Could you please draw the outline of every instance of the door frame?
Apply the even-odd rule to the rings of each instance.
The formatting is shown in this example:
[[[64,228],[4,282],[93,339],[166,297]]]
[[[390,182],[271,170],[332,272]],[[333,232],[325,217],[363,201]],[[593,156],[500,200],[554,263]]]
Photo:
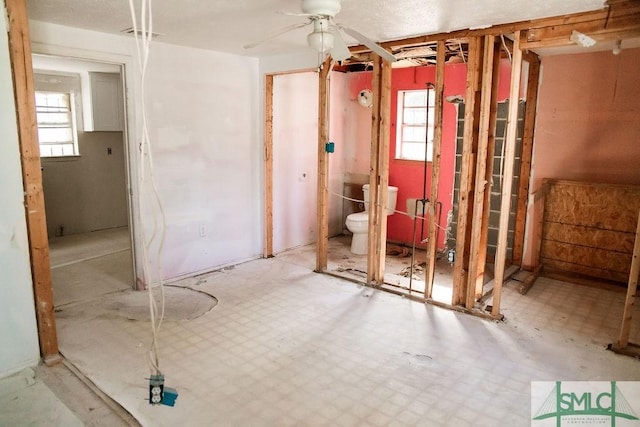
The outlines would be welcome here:
[[[124,118],[123,142],[125,151],[125,168],[127,187],[127,198],[132,246],[133,269],[135,277],[139,277],[136,246],[137,216],[133,214],[139,210],[134,196],[138,191],[136,175],[131,165],[136,160],[135,151],[129,142],[129,135],[135,135],[133,109],[130,103],[134,97],[126,95],[133,93],[136,88],[131,74],[126,70],[133,70],[134,61],[132,56],[79,49],[42,43],[31,43],[29,32],[26,5],[25,0],[6,0],[5,4],[10,23],[9,38],[9,47],[19,132],[19,141],[24,183],[26,215],[28,230],[28,240],[41,356],[47,365],[52,365],[60,362],[57,334],[53,303],[53,295],[44,203],[40,156],[33,153],[37,150],[37,131],[34,101],[35,95],[33,79],[32,54],[37,54],[116,64],[120,66],[123,90]],[[133,281],[134,288],[139,279]]]

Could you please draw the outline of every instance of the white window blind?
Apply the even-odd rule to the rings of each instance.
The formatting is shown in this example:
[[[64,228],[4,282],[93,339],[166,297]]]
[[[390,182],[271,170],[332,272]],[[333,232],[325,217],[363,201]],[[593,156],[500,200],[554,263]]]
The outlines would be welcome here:
[[[79,155],[78,150],[76,124],[74,107],[74,97],[72,93],[45,92],[36,92],[36,107],[40,153],[40,157],[73,156]]]

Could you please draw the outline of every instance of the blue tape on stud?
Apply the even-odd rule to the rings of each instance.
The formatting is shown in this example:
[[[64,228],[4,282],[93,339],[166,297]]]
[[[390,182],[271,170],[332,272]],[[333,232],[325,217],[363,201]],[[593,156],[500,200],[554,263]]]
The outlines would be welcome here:
[[[330,153],[334,153],[335,149],[335,145],[334,142],[327,142],[325,148],[326,152]]]

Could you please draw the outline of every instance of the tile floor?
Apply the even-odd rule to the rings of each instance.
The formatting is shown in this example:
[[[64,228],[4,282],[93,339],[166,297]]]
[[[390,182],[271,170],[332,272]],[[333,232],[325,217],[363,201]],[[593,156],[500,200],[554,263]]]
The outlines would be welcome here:
[[[127,227],[113,229],[60,237],[50,239],[50,253],[52,273],[54,304],[56,308],[72,303],[91,300],[97,296],[132,288],[134,281],[131,250],[130,235]]]
[[[67,305],[57,316],[61,352],[107,394],[119,402],[144,425],[315,426],[333,425],[530,426],[530,380],[640,380],[640,361],[606,351],[604,346],[616,338],[625,294],[541,278],[525,297],[507,285],[502,296],[506,322],[492,322],[392,295],[311,271],[315,262],[314,247],[305,247],[269,259],[259,260],[176,283],[217,297],[217,307],[192,320],[165,320],[160,337],[160,361],[167,385],[179,391],[176,407],[150,406],[146,400],[149,370],[144,358],[150,339],[149,322],[132,320],[96,308],[109,302],[109,296],[88,302]],[[639,342],[640,314],[636,308],[632,338]]]

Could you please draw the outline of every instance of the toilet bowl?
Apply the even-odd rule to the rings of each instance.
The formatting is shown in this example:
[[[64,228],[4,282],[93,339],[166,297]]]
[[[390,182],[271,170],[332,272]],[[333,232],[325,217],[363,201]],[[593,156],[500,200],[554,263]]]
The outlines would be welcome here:
[[[364,193],[365,211],[351,214],[347,216],[345,224],[348,230],[352,233],[351,252],[355,254],[362,255],[367,253],[368,247],[368,242],[369,194],[369,184],[365,184],[362,188]],[[397,196],[398,187],[388,186],[388,190],[387,207],[386,212],[387,216],[392,215],[395,211]]]

